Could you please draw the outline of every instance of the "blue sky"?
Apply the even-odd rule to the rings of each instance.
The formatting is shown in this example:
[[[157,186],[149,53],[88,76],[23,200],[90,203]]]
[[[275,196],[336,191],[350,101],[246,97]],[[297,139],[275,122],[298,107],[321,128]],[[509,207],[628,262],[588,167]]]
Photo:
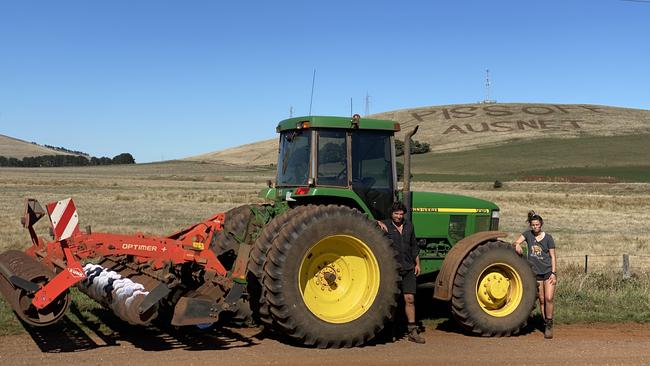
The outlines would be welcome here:
[[[587,103],[650,109],[650,2],[613,0],[515,1],[240,1],[119,1],[0,1],[0,134],[110,157],[130,151],[139,162],[181,158],[274,137],[274,126],[294,108],[294,116],[308,114],[313,69],[317,70],[312,114],[349,115],[351,97],[355,113],[364,113],[366,92],[371,96],[370,113],[420,106],[475,102],[484,99],[485,68],[491,69],[493,99],[502,102]]]

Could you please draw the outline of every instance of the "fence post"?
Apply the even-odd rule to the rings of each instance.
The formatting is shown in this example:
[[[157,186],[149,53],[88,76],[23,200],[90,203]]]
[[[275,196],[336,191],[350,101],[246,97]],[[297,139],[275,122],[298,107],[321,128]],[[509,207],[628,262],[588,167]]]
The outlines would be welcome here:
[[[587,274],[588,270],[588,256],[586,253],[585,258],[584,273]]]
[[[631,276],[630,272],[629,255],[627,254],[623,254],[623,279],[629,279]]]

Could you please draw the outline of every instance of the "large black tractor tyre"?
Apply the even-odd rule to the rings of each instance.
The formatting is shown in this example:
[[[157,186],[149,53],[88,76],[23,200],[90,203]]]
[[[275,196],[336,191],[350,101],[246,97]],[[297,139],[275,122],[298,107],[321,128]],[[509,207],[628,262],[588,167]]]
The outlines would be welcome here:
[[[216,233],[213,237],[210,246],[210,248],[227,270],[232,270],[239,250],[240,242],[244,238],[248,224],[254,214],[251,210],[251,205],[243,205],[234,208],[226,212],[223,230]],[[254,324],[255,320],[251,306],[251,294],[245,294],[244,297],[237,302],[238,307],[236,311],[226,315],[226,319],[231,323],[242,326],[250,326]]]
[[[537,288],[536,280],[528,263],[521,257],[517,255],[510,245],[502,241],[490,241],[475,248],[463,261],[460,265],[454,280],[452,294],[451,308],[453,316],[462,326],[469,333],[482,336],[504,336],[515,335],[525,326],[535,304]]]
[[[293,216],[303,212],[308,208],[305,206],[298,206],[279,215],[272,219],[263,229],[260,235],[257,239],[251,251],[248,264],[247,287],[250,299],[250,305],[252,312],[253,319],[257,322],[267,326],[271,329],[272,322],[266,297],[266,292],[263,287],[264,267],[269,249],[271,248],[273,243],[279,235],[282,229]]]
[[[216,233],[213,237],[210,246],[210,248],[227,270],[231,270],[237,257],[240,241],[244,239],[245,232],[247,225],[253,214],[249,205],[242,205],[225,212],[225,217],[223,230]]]
[[[352,347],[364,344],[378,334],[390,318],[395,308],[399,282],[397,253],[390,242],[377,227],[375,223],[359,212],[346,207],[330,205],[326,206],[311,206],[300,212],[296,212],[285,225],[269,250],[265,266],[264,286],[274,326],[296,344],[326,348]]]

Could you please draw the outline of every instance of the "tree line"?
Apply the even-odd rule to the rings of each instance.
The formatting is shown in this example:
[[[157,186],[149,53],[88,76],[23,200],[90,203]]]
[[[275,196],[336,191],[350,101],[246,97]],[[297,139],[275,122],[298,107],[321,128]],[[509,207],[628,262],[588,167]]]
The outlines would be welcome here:
[[[410,150],[412,155],[417,154],[421,154],[426,153],[430,151],[430,143],[422,143],[416,140],[410,140]],[[396,156],[400,156],[404,155],[404,142],[396,139],[395,142],[395,148]],[[396,162],[397,173],[397,177],[399,181],[403,181],[404,171],[404,164],[400,161]]]
[[[135,160],[130,153],[122,153],[111,158],[105,157],[98,158],[94,157],[88,158],[84,156],[76,155],[48,155],[32,157],[26,157],[22,159],[0,156],[0,167],[59,167],[82,166],[94,166],[111,165],[134,164]]]
[[[78,155],[90,156],[90,154],[81,151],[68,149],[64,147],[59,147],[46,144],[42,146],[44,146],[50,149],[58,151],[65,152]],[[37,143],[33,142],[31,143],[37,145],[39,145]]]
[[[430,143],[422,143],[416,140],[411,140],[410,145],[410,150],[411,154],[421,154],[426,153],[430,151]],[[402,156],[404,153],[404,142],[396,139],[395,142],[395,146],[396,156]]]

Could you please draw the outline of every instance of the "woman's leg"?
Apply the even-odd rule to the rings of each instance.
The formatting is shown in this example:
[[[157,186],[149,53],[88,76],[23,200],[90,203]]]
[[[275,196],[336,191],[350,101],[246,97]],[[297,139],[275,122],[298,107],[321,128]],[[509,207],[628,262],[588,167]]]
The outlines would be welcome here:
[[[537,281],[538,294],[538,298],[540,306],[540,310],[542,317],[543,315],[544,320],[546,319],[545,306],[545,290],[544,281]]]
[[[553,304],[554,297],[555,285],[551,284],[551,280],[545,280],[543,285],[544,291],[545,313],[546,324],[545,325],[544,337],[547,339],[553,338],[553,320],[554,302]]]
[[[549,279],[543,282],[544,291],[545,313],[545,319],[552,319],[554,310],[554,300],[555,284],[551,284]]]

